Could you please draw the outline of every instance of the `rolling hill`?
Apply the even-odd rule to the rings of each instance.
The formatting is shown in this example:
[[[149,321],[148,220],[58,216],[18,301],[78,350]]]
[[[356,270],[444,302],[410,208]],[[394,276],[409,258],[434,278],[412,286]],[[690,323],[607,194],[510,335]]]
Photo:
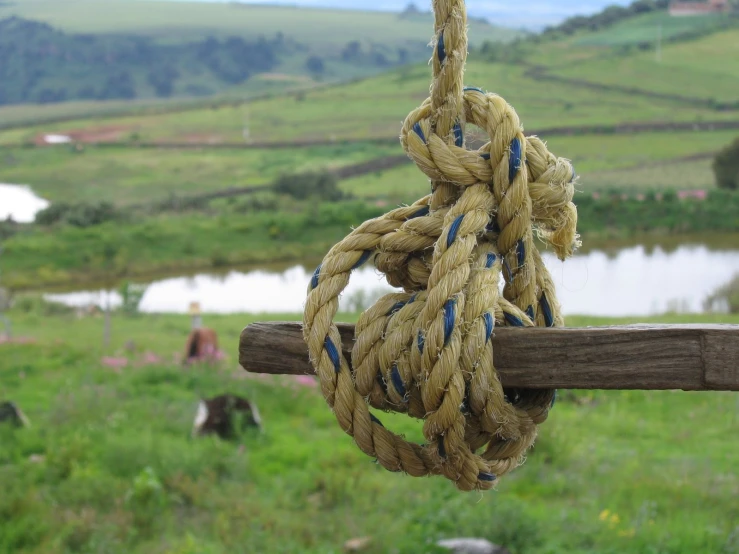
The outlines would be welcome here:
[[[430,54],[431,15],[414,11],[401,13],[359,12],[250,5],[138,0],[25,0],[0,3],[0,104],[45,103],[73,100],[142,99],[203,96],[229,91],[240,97],[374,75],[396,66],[427,60]],[[522,33],[496,27],[478,20],[470,21],[476,41],[506,41]]]

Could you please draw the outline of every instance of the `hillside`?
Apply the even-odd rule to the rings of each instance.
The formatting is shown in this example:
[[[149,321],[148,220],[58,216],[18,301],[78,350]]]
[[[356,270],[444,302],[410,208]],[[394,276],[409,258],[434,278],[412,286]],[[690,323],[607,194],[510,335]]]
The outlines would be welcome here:
[[[242,96],[357,78],[385,71],[394,66],[427,60],[432,18],[427,14],[368,13],[243,5],[111,0],[67,0],[59,3],[46,0],[26,0],[0,4],[0,105],[85,100],[135,99],[204,96],[231,90]],[[519,32],[500,29],[479,21],[470,22],[478,40],[505,40],[518,36]]]

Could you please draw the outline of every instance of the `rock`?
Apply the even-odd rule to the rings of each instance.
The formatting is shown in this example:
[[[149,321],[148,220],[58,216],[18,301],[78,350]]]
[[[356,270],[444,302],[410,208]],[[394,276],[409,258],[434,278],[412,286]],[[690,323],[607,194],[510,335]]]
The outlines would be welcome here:
[[[511,554],[508,550],[502,546],[496,545],[484,539],[474,538],[457,538],[438,541],[436,545],[449,550],[455,554]]]
[[[29,427],[30,423],[29,421],[17,405],[12,402],[2,402],[0,405],[0,423],[8,423],[17,427]]]
[[[350,553],[359,552],[363,551],[368,548],[371,543],[371,537],[361,537],[357,538],[351,539],[345,542],[344,547],[344,551]]]
[[[227,394],[208,399],[202,399],[198,406],[193,425],[192,436],[199,436],[216,434],[220,437],[226,439],[234,438],[240,432],[251,426],[262,431],[262,422],[256,404],[244,398]]]

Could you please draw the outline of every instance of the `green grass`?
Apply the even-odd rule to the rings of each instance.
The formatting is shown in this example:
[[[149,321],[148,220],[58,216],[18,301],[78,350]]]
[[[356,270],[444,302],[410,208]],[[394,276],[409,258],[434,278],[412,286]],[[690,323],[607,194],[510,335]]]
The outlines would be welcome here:
[[[666,41],[677,38],[688,33],[707,32],[720,27],[726,20],[726,14],[710,14],[700,17],[672,17],[665,11],[642,15],[618,23],[612,26],[594,33],[582,33],[571,42],[576,46],[615,46],[648,43],[656,44],[660,27],[662,39]]]
[[[141,140],[149,142],[190,140],[194,137],[218,142],[243,141],[244,126],[248,127],[253,141],[271,141],[383,138],[397,136],[404,118],[427,97],[431,71],[424,65],[395,70],[372,79],[290,95],[219,107],[194,109],[181,112],[102,119],[76,120],[32,126],[0,133],[0,144],[29,142],[42,133],[64,133],[113,127],[125,130],[117,140],[125,140],[129,133],[137,133]],[[471,60],[466,71],[465,83],[499,93],[514,106],[526,129],[533,130],[570,126],[655,121],[696,121],[714,119],[737,119],[733,112],[715,112],[699,106],[688,107],[669,101],[626,95],[619,92],[601,91],[559,83],[541,83],[526,75],[526,68]]]
[[[555,155],[572,160],[580,179],[577,189],[586,193],[615,189],[630,193],[661,190],[708,189],[716,187],[710,159],[695,161],[681,161],[682,157],[698,154],[710,155],[731,142],[736,135],[737,131],[714,131],[706,132],[644,133],[591,136],[587,135],[546,138],[548,147]],[[382,198],[408,202],[429,193],[428,179],[413,164],[385,170],[341,181],[340,188],[359,197]]]
[[[72,147],[6,149],[2,154],[5,163],[0,172],[0,181],[31,185],[38,194],[52,201],[65,201],[69,202],[106,200],[120,205],[164,199],[171,194],[184,195],[210,192],[236,186],[249,186],[269,183],[281,174],[298,173],[320,169],[331,169],[388,155],[401,153],[400,147],[358,143],[341,145],[331,146],[269,150],[247,149],[163,149],[127,147],[86,147],[80,151]]]
[[[667,45],[662,49],[662,60],[657,62],[654,51],[624,56],[601,57],[555,70],[557,75],[585,80],[602,84],[632,87],[660,93],[715,100],[719,102],[739,102],[739,93],[734,85],[739,77],[739,64],[726,62],[739,58],[739,28],[713,34],[700,39]]]
[[[460,493],[442,478],[418,479],[386,472],[361,453],[339,427],[317,391],[296,388],[280,378],[249,379],[235,365],[238,331],[259,316],[206,316],[206,323],[217,330],[229,359],[219,368],[183,369],[166,362],[137,368],[135,362],[148,350],[168,360],[181,351],[189,325],[187,316],[157,315],[113,319],[113,352],[131,357],[132,364],[117,373],[100,365],[102,319],[14,312],[16,331],[39,341],[29,345],[0,345],[0,397],[16,400],[32,421],[31,429],[15,431],[0,426],[0,476],[5,487],[0,498],[0,551],[22,554],[68,553],[105,554],[339,553],[345,540],[359,536],[373,537],[368,554],[435,552],[428,542],[455,536],[481,536],[508,547],[513,554],[659,553],[736,552],[739,482],[736,472],[739,455],[731,439],[739,430],[736,394],[728,393],[641,392],[563,392],[525,465],[499,483],[497,490],[482,495]],[[189,440],[198,394],[213,395],[229,391],[256,400],[265,423],[264,435],[247,434],[236,444],[213,439]],[[381,413],[385,425],[414,439],[420,438],[420,424]],[[650,318],[648,322],[719,321],[707,316]],[[628,321],[572,317],[568,325],[624,323]],[[136,352],[122,350],[126,341],[135,343]],[[723,322],[739,323],[736,317],[722,317]],[[298,314],[278,316],[293,321]]]
[[[639,168],[610,170],[585,173],[581,178],[579,188],[585,191],[620,190],[632,192],[638,190],[710,189],[715,187],[715,177],[711,166],[713,160],[708,160],[680,162],[667,162]]]
[[[312,199],[300,203],[281,196],[275,206],[265,207],[264,200],[250,198],[221,202],[220,207],[204,207],[201,211],[158,215],[136,220],[135,215],[84,228],[63,224],[47,227],[36,226],[22,230],[5,240],[2,262],[3,284],[13,289],[38,289],[42,287],[71,284],[92,286],[103,282],[116,282],[124,277],[149,277],[153,274],[170,274],[196,269],[233,267],[238,265],[300,260],[323,256],[331,247],[364,221],[381,215],[401,203],[400,199],[375,202],[361,200],[330,203]],[[736,233],[739,229],[738,210],[739,196],[725,191],[712,191],[704,201],[679,200],[674,192],[659,199],[652,197],[637,199],[637,193],[626,199],[604,195],[598,199],[580,193],[576,198],[579,213],[578,230],[589,238],[612,238],[633,236],[699,233]]]

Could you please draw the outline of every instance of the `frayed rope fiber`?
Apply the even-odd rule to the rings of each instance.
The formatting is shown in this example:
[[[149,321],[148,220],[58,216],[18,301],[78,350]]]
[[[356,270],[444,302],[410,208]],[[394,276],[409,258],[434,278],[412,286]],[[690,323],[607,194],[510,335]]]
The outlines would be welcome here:
[[[366,221],[331,249],[310,281],[303,323],[304,338],[324,396],[343,430],[354,438],[360,449],[390,471],[401,471],[414,476],[443,475],[463,491],[493,488],[497,478],[520,465],[554,402],[554,390],[504,390],[493,365],[493,326],[563,326],[563,321],[552,280],[534,243],[533,231],[564,260],[579,246],[573,197],[575,174],[569,161],[555,157],[537,137],[525,137],[516,112],[500,96],[462,85],[467,49],[465,0],[434,0],[436,35],[431,96],[409,115],[402,128],[401,144],[408,155],[431,180],[432,193],[410,206],[398,208],[378,218]],[[351,272],[371,257],[390,285],[405,291],[384,296],[358,318],[350,366],[342,351],[341,338],[333,320],[339,305],[338,297],[348,284]],[[425,445],[412,443],[386,429],[369,408],[404,413],[424,421]],[[464,147],[464,126],[470,123],[485,131],[491,140],[476,152]],[[502,274],[505,284],[501,296],[498,285]]]

